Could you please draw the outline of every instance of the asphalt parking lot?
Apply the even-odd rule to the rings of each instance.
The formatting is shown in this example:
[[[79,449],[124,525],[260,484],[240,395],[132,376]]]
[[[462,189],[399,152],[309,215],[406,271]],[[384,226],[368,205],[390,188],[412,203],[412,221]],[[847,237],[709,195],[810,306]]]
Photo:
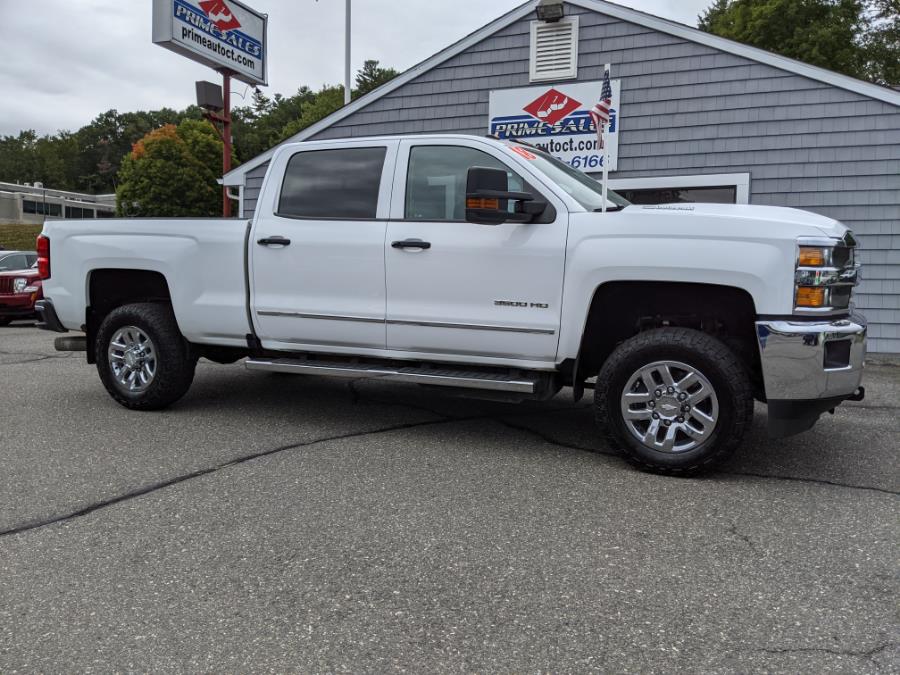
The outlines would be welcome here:
[[[763,406],[742,451],[722,471],[703,479],[672,479],[638,473],[610,452],[594,434],[590,407],[565,400],[519,406],[451,398],[419,387],[262,374],[201,362],[193,389],[179,405],[163,413],[133,413],[114,404],[81,354],[54,353],[51,335],[22,324],[0,329],[0,447],[0,671],[336,671],[879,672],[900,671],[900,619],[898,615],[900,516],[900,366],[870,367],[865,402],[847,404],[802,436],[772,442],[765,437]]]

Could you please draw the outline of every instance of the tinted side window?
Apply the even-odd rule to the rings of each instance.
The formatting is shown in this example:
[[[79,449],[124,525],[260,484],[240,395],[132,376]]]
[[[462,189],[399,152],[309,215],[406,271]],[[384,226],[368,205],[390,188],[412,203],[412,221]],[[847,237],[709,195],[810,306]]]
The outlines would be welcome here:
[[[509,177],[509,190],[514,191],[525,190],[525,183],[519,176],[509,171],[507,166],[487,153],[470,148],[455,146],[416,146],[411,148],[407,178],[405,218],[415,220],[463,221],[465,214],[465,194],[468,169],[475,166],[506,169]]]
[[[277,215],[307,218],[352,219],[372,219],[376,217],[378,197],[386,151],[385,147],[372,147],[299,152],[289,159],[284,178],[278,208]]]

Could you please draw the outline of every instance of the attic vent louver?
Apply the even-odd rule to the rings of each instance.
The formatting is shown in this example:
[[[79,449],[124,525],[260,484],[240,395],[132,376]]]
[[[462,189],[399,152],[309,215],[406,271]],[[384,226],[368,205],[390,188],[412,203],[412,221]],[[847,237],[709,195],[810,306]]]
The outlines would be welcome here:
[[[578,16],[571,16],[554,23],[535,21],[531,23],[530,80],[535,81],[557,80],[577,77],[578,37]]]

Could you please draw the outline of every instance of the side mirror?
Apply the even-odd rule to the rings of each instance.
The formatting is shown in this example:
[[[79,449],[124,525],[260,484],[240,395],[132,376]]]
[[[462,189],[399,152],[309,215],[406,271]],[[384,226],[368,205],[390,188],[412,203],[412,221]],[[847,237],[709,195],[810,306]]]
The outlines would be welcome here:
[[[521,222],[529,222],[543,211],[543,207],[534,212],[533,208],[523,209],[519,203],[514,213],[510,213],[508,207],[509,201],[522,202],[534,202],[534,196],[530,193],[509,191],[507,171],[501,169],[482,167],[471,167],[467,174],[466,201],[465,217],[467,222],[489,225],[498,225],[508,221]]]

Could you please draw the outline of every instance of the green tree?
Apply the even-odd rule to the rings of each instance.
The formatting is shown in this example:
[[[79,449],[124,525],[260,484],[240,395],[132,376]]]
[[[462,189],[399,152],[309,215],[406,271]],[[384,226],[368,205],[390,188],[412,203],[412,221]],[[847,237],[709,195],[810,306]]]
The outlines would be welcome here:
[[[875,82],[891,86],[900,85],[900,0],[870,0],[868,14],[870,25],[864,36],[863,41],[868,57],[866,69],[868,77]]]
[[[702,30],[858,78],[867,78],[882,84],[897,84],[900,61],[898,57],[898,11],[900,0],[715,0],[699,19],[699,26]]]
[[[236,154],[241,159],[251,158],[277,144],[282,138],[282,130],[292,120],[300,117],[303,105],[313,99],[314,95],[310,89],[304,86],[298,89],[295,95],[288,97],[277,94],[271,99],[260,93],[254,93],[252,105],[236,108],[232,111],[233,125],[233,134],[235,142]]]
[[[862,49],[855,39],[863,26],[862,7],[860,0],[718,0],[700,17],[699,26],[702,30],[826,68],[857,77],[863,76],[866,62]]]
[[[217,215],[221,207],[221,189],[216,180],[221,174],[221,160],[223,145],[210,123],[196,120],[184,120],[177,126],[168,124],[150,132],[137,142],[130,153],[124,158],[118,174],[119,182],[117,192],[117,214],[123,216],[167,217],[188,216],[200,217]]]
[[[324,118],[342,107],[344,103],[344,86],[325,86],[315,94],[311,100],[301,106],[301,114],[283,127],[278,140],[283,140],[293,135]]]
[[[362,96],[394,78],[400,73],[391,68],[381,68],[377,60],[366,60],[362,68],[358,72],[355,79],[356,88],[355,92],[355,96]]]

